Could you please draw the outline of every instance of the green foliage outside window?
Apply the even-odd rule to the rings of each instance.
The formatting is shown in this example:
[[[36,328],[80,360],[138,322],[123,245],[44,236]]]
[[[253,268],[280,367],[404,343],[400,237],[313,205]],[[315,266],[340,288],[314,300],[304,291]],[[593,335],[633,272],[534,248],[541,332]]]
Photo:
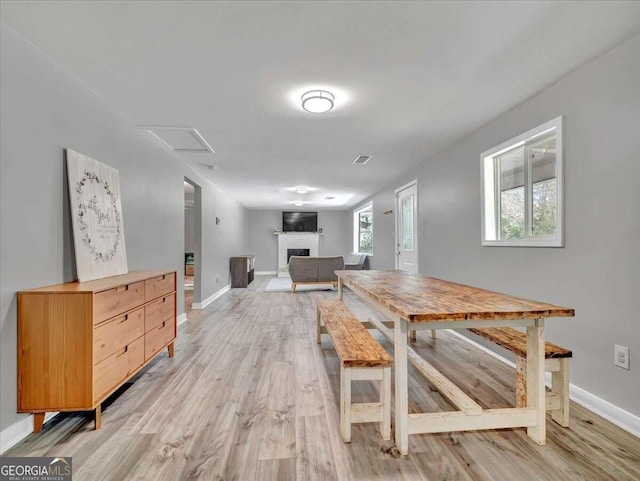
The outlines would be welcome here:
[[[362,212],[358,214],[358,219],[359,241],[358,245],[360,253],[372,253],[372,237],[373,225],[372,212]]]

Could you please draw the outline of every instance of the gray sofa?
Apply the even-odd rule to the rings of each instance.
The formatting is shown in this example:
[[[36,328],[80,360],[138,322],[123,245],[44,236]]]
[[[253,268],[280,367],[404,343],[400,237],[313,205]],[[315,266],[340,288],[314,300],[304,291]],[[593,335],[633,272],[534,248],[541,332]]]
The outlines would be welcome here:
[[[323,284],[330,283],[337,288],[338,279],[335,273],[336,270],[343,270],[345,267],[343,256],[330,257],[291,256],[288,268],[292,283],[292,292],[296,293],[296,288],[298,284]]]
[[[365,267],[365,263],[367,258],[366,254],[357,253],[353,252],[344,257],[345,269],[350,270],[363,270]]]

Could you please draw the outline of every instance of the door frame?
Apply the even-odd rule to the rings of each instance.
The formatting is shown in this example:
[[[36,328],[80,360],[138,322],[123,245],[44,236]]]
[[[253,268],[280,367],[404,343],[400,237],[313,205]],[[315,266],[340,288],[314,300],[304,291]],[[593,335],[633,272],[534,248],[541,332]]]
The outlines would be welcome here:
[[[416,178],[394,190],[394,210],[395,214],[394,231],[394,247],[395,269],[399,270],[399,253],[398,255],[399,241],[400,217],[398,210],[398,198],[400,192],[415,185],[416,189],[414,211],[415,209],[415,226],[414,245],[416,256],[417,269],[419,273],[420,266],[419,257],[419,219],[418,184],[418,179]]]
[[[202,300],[202,224],[203,219],[202,210],[202,190],[201,186],[189,177],[185,176],[183,181],[194,187],[194,218],[195,222],[194,229],[195,244],[194,253],[195,258],[194,267],[194,288],[193,305],[199,305]],[[182,264],[184,264],[184,252],[182,253]],[[185,249],[184,237],[183,239],[183,252]],[[182,274],[184,277],[184,265],[182,268]],[[192,306],[192,310],[197,309]],[[185,285],[183,280],[182,285]]]

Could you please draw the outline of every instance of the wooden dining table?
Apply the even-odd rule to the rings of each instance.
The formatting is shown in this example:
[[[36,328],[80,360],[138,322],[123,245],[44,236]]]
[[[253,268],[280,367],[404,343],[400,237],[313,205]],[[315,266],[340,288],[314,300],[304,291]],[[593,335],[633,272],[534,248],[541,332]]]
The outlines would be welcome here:
[[[367,271],[337,270],[340,300],[345,286],[384,316],[384,320],[374,319],[362,320],[370,323],[393,343],[395,390],[394,429],[397,448],[404,455],[408,454],[409,447],[408,436],[412,434],[523,427],[527,427],[527,434],[540,445],[546,443],[545,407],[545,380],[544,331],[545,319],[557,317],[571,317],[575,314],[573,309],[535,301],[402,271]],[[408,345],[408,335],[418,330],[459,329],[496,326],[526,327],[527,337],[527,393],[526,406],[491,409],[484,408],[424,359]],[[409,413],[408,396],[408,362],[412,363],[458,410],[432,413]]]

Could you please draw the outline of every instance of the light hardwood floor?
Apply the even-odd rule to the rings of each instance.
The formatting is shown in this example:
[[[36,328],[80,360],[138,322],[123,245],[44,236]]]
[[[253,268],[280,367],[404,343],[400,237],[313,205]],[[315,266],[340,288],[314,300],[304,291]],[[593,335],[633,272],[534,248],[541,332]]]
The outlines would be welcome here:
[[[258,276],[248,289],[233,289],[203,311],[192,311],[189,321],[180,326],[174,359],[163,355],[104,405],[102,430],[94,431],[90,415],[63,414],[46,424],[42,434],[32,435],[4,455],[9,456],[73,456],[74,480],[315,480],[485,480],[489,481],[568,480],[640,480],[640,440],[578,405],[571,404],[571,427],[567,430],[548,420],[547,446],[537,446],[522,429],[410,436],[410,456],[399,457],[392,441],[382,441],[375,423],[353,426],[352,444],[343,444],[339,430],[339,363],[327,335],[319,347],[315,341],[315,300],[337,296],[333,292],[263,293],[268,278]],[[434,341],[423,331],[414,345],[419,352],[484,407],[503,407],[515,403],[514,370],[445,331]],[[410,367],[410,409],[426,412],[452,408]],[[377,398],[376,382],[354,382],[354,403]],[[367,315],[367,308],[348,291],[344,299],[359,315]],[[376,334],[387,349],[392,348]]]

